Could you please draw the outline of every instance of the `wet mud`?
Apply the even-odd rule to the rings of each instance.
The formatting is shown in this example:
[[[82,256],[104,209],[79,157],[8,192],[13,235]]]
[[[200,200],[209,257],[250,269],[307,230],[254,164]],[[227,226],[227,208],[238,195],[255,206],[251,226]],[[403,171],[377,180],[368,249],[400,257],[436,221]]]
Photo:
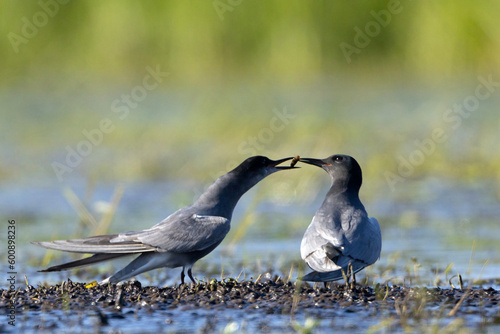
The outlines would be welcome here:
[[[168,315],[180,309],[184,312],[195,310],[214,310],[218,312],[244,310],[241,314],[242,319],[249,314],[266,314],[287,315],[293,323],[294,317],[306,315],[310,317],[324,319],[342,316],[349,317],[356,327],[356,313],[370,319],[364,329],[374,326],[403,328],[422,319],[474,319],[468,324],[467,320],[462,325],[476,327],[492,326],[499,329],[500,321],[500,291],[492,288],[453,289],[449,288],[405,287],[397,285],[358,286],[350,288],[342,284],[317,285],[301,282],[286,282],[278,278],[263,281],[238,281],[231,279],[170,287],[143,286],[138,281],[100,286],[88,287],[83,283],[77,283],[69,280],[57,285],[35,287],[30,285],[15,291],[0,290],[0,307],[6,315],[10,306],[15,305],[18,322],[31,320],[29,316],[56,310],[68,312],[91,312],[95,318],[94,325],[107,326],[111,319],[123,319],[142,313],[166,314],[166,320],[161,321],[168,323]],[[35,321],[27,327],[37,329],[64,328],[63,319],[62,323],[54,322],[45,325]],[[384,319],[390,319],[384,324]],[[4,325],[3,329],[10,329]]]

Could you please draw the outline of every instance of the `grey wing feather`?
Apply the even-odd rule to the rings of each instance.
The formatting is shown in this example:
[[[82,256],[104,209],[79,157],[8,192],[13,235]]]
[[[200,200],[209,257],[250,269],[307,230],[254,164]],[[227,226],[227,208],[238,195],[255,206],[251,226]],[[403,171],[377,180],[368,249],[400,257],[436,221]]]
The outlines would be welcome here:
[[[85,266],[101,262],[115,259],[120,257],[129,255],[130,254],[114,253],[98,253],[88,257],[59,265],[50,267],[44,270],[40,270],[39,272],[49,272],[65,270],[78,267]]]
[[[378,222],[374,217],[364,220],[365,223],[363,227],[358,229],[355,234],[349,236],[349,241],[355,241],[355,247],[350,247],[343,253],[351,258],[362,262],[368,265],[370,265],[376,262],[380,256],[382,240],[381,235],[381,230]]]
[[[351,221],[344,226],[357,226],[357,229],[337,230],[332,231],[330,227],[322,228],[322,224],[315,224],[315,217],[313,221],[306,231],[301,246],[301,253],[302,257],[311,268],[318,272],[330,272],[344,268],[350,263],[354,266],[359,266],[359,270],[367,266],[372,264],[379,258],[381,249],[381,236],[380,227],[377,220],[373,218],[368,219],[361,216],[351,215],[350,217]],[[332,247],[341,252],[335,259],[335,263],[328,255],[327,250]]]
[[[223,240],[230,228],[230,220],[226,218],[217,216],[206,216],[194,214],[188,210],[179,210],[151,228],[143,231],[131,231],[118,234],[95,236],[81,239],[59,240],[47,242],[32,242],[33,244],[47,248],[56,250],[80,253],[138,253],[158,251],[163,252],[169,251],[179,253],[202,250],[219,243]]]
[[[202,250],[221,242],[229,231],[230,227],[230,220],[226,218],[217,216],[207,216],[194,214],[190,214],[183,219],[179,219],[178,215],[173,215],[168,217],[162,222],[147,230],[136,232],[131,232],[119,235],[111,241],[123,241],[132,239],[154,247],[160,252],[168,252],[182,253]]]
[[[312,269],[318,271],[330,271],[338,269],[340,268],[328,257],[329,249],[334,249],[338,252],[343,251],[343,236],[339,230],[337,233],[332,233],[331,227],[318,223],[316,215],[305,233],[301,243],[301,256]]]
[[[156,251],[155,247],[143,243],[137,240],[128,240],[120,242],[111,241],[119,235],[115,234],[113,235],[105,235],[89,237],[88,238],[64,240],[58,240],[47,242],[32,242],[32,244],[51,249],[70,252],[81,253],[138,253]]]

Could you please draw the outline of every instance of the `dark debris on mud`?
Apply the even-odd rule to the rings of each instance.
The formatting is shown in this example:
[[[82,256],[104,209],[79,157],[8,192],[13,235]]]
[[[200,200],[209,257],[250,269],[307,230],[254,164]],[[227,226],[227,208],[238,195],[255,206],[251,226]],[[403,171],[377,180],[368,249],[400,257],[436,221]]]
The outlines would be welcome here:
[[[0,290],[0,308],[14,304],[16,309],[29,310],[80,309],[94,306],[101,309],[118,311],[125,307],[130,308],[150,310],[164,310],[178,308],[206,308],[259,309],[271,313],[287,314],[313,308],[320,309],[351,308],[353,312],[367,308],[401,310],[435,309],[436,305],[443,312],[451,312],[455,314],[475,312],[487,312],[495,323],[500,320],[500,291],[491,288],[485,289],[480,288],[467,290],[418,287],[384,286],[348,288],[340,284],[332,284],[328,287],[298,282],[286,282],[278,278],[262,282],[245,281],[239,282],[233,279],[218,281],[214,280],[194,285],[184,285],[160,288],[152,286],[142,287],[140,282],[134,281],[118,285],[112,284],[87,288],[85,284],[68,281],[56,285],[34,287],[30,285],[15,291]]]

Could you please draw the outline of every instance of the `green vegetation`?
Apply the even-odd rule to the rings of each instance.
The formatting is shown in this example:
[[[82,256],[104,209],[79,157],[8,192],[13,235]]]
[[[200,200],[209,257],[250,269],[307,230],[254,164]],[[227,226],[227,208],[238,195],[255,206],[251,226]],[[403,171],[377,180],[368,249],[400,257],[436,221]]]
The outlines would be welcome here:
[[[258,153],[278,157],[298,154],[324,156],[337,152],[351,153],[362,162],[371,194],[396,188],[407,180],[430,174],[470,180],[479,178],[499,179],[500,159],[497,150],[498,119],[496,109],[499,94],[495,91],[467,116],[447,112],[455,103],[464,104],[480,83],[478,76],[498,82],[500,44],[494,12],[500,7],[497,1],[470,2],[466,1],[372,1],[355,4],[346,2],[235,1],[232,6],[226,1],[73,1],[63,4],[48,2],[1,2],[0,51],[0,115],[3,120],[0,130],[6,139],[0,146],[6,158],[0,164],[0,180],[19,179],[29,174],[56,178],[52,162],[64,162],[68,146],[74,150],[85,137],[83,131],[98,130],[103,119],[111,120],[109,131],[77,168],[78,173],[66,172],[63,179],[78,174],[94,180],[117,179],[197,178],[200,182],[213,179],[250,155]],[[400,176],[401,159],[410,160],[412,154],[432,140],[437,127],[445,141],[436,144],[403,180],[389,177]],[[122,98],[144,83],[148,68],[166,73],[146,95],[129,108]],[[283,123],[273,123],[276,112],[294,115]],[[197,156],[198,164],[190,163]]]
[[[44,79],[52,77],[78,78],[85,81],[96,77],[97,82],[120,79],[128,80],[142,76],[142,69],[149,64],[160,64],[171,72],[176,82],[199,83],[225,82],[230,78],[251,77],[255,79],[265,76],[277,82],[302,84],[320,73],[356,72],[405,71],[426,78],[445,79],[456,76],[457,72],[475,70],[493,71],[499,69],[500,43],[496,18],[492,14],[500,9],[499,2],[492,0],[477,2],[464,1],[367,1],[359,3],[319,1],[234,1],[226,10],[217,8],[214,4],[230,2],[222,1],[73,1],[59,5],[54,15],[45,21],[35,15],[44,9],[38,1],[26,2],[5,1],[0,4],[2,19],[0,35],[7,37],[10,32],[27,38],[28,42],[16,45],[18,52],[13,52],[13,37],[0,39],[3,85],[13,80],[22,83],[21,77],[34,73],[43,74]],[[352,63],[348,65],[340,43],[345,43],[362,50],[352,56]],[[23,17],[40,26],[33,35],[23,36]],[[355,44],[356,26],[363,32],[368,31],[368,37]],[[368,22],[380,22],[378,28]],[[381,11],[391,13],[385,18]]]

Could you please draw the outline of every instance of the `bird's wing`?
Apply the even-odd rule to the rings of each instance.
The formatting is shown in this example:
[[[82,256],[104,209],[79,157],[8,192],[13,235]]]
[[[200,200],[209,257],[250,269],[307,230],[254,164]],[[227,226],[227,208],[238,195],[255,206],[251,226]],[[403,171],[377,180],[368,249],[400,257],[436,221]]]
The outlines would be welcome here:
[[[125,254],[130,253],[138,253],[155,251],[156,247],[151,246],[136,240],[124,240],[120,242],[112,242],[118,235],[114,234],[112,235],[102,235],[79,239],[62,240],[58,240],[47,242],[32,242],[33,244],[50,249],[79,253],[114,253],[116,254],[121,253]]]
[[[328,272],[338,270],[346,267],[350,263],[360,267],[365,267],[372,264],[380,257],[381,245],[381,233],[378,221],[374,218],[367,219],[366,216],[350,213],[349,218],[343,217],[342,222],[342,229],[331,228],[341,225],[332,223],[328,224],[315,222],[316,216],[306,231],[302,240],[301,249],[301,256],[312,269],[319,272]]]
[[[380,227],[378,221],[374,218],[363,218],[358,228],[351,233],[346,233],[346,238],[347,242],[350,246],[345,248],[343,255],[352,259],[365,263],[366,265],[370,265],[376,262],[380,256],[382,240]]]
[[[121,257],[130,255],[126,253],[97,253],[91,256],[59,265],[50,267],[44,270],[40,270],[39,272],[49,272],[65,270],[77,267],[85,266],[101,262],[115,259]]]
[[[308,256],[329,243],[335,247],[342,247],[342,231],[334,227],[329,224],[325,224],[326,221],[333,221],[333,217],[318,213],[313,218],[310,224],[304,234],[301,245],[301,255],[304,260]]]
[[[180,211],[168,217],[163,221],[149,229],[141,231],[131,231],[118,234],[95,236],[81,239],[59,240],[47,242],[31,242],[34,244],[47,248],[56,250],[80,253],[113,253],[118,254],[139,253],[157,251],[168,251],[181,253],[202,250],[219,243],[224,239],[230,228],[230,220],[224,217],[199,215]]]
[[[164,251],[179,253],[191,252],[203,250],[221,242],[229,231],[230,227],[230,220],[226,218],[218,216],[210,216],[194,214],[190,214],[181,219],[177,215],[168,217],[162,222],[147,230],[136,232],[128,232],[118,235],[113,241],[137,240],[143,244],[149,245],[161,252]]]
[[[312,269],[320,272],[341,269],[334,261],[334,258],[343,252],[343,236],[340,230],[339,233],[330,230],[317,220],[316,215],[305,233],[301,243],[301,256]]]

